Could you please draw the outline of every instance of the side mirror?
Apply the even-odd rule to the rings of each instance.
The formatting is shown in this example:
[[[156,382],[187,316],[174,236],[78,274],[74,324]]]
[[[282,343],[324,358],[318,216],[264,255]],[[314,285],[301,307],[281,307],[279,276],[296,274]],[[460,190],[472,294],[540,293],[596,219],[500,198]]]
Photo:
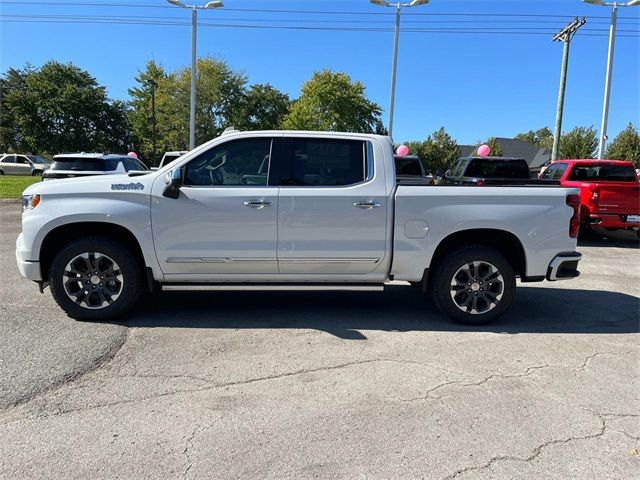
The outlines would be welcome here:
[[[179,168],[174,168],[167,173],[165,177],[165,187],[162,193],[164,197],[176,199],[179,198],[180,188],[183,184],[182,175],[182,170]]]

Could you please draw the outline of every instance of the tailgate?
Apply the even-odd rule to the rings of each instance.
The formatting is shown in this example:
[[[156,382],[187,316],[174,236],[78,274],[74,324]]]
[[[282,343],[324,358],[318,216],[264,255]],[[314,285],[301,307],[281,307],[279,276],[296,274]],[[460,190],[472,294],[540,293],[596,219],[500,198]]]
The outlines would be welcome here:
[[[624,214],[640,214],[640,184],[637,182],[608,182],[598,184],[592,188],[593,194],[597,198],[596,205],[597,212],[601,213]]]

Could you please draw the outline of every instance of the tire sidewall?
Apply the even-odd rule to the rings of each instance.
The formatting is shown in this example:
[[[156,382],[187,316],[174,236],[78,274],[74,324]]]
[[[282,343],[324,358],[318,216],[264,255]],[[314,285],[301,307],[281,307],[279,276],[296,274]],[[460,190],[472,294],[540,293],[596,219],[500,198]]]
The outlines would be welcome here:
[[[87,320],[100,320],[114,317],[122,314],[131,308],[136,302],[141,292],[141,279],[140,266],[131,254],[123,246],[116,242],[102,237],[91,237],[75,241],[66,246],[54,257],[49,270],[49,284],[53,297],[60,307],[72,318]],[[89,309],[78,305],[70,299],[65,291],[63,273],[66,266],[75,256],[86,252],[97,252],[108,256],[118,264],[122,273],[124,282],[122,291],[113,304],[101,309]]]
[[[432,292],[435,303],[442,312],[463,324],[480,325],[490,322],[501,316],[511,305],[515,297],[516,284],[513,268],[504,256],[490,247],[476,246],[469,246],[454,251],[445,258],[437,268]],[[486,313],[478,314],[467,313],[460,309],[451,298],[450,287],[454,274],[465,264],[475,261],[481,261],[490,263],[498,269],[503,278],[503,294],[497,305]]]

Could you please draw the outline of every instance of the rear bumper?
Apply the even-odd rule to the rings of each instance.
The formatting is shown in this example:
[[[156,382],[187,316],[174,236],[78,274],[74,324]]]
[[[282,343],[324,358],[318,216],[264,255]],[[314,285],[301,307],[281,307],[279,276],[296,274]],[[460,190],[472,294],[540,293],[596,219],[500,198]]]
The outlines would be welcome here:
[[[23,241],[23,235],[20,233],[16,242],[16,262],[21,275],[29,280],[38,281],[42,281],[42,275],[39,261],[29,261],[23,259],[22,254],[24,252]]]
[[[640,228],[640,222],[627,222],[627,215],[615,214],[607,214],[591,213],[585,220],[588,225],[592,225],[607,228],[623,229],[628,228]]]
[[[547,268],[546,279],[550,281],[565,280],[578,277],[580,273],[577,268],[582,256],[579,252],[562,252],[554,257]]]

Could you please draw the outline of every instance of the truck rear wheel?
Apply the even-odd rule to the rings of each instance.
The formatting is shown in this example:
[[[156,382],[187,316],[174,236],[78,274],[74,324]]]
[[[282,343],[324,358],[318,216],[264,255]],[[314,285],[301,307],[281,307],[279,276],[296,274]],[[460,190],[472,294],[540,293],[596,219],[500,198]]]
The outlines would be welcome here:
[[[72,318],[84,320],[102,320],[123,314],[135,304],[143,291],[141,268],[129,251],[117,242],[101,237],[89,237],[71,243],[60,251],[54,258],[49,269],[49,283],[53,297],[60,307]]]
[[[515,275],[512,267],[505,257],[492,248],[481,246],[470,246],[451,251],[437,266],[429,286],[434,302],[441,312],[464,324],[481,325],[489,322],[499,317],[509,308],[515,296]]]

